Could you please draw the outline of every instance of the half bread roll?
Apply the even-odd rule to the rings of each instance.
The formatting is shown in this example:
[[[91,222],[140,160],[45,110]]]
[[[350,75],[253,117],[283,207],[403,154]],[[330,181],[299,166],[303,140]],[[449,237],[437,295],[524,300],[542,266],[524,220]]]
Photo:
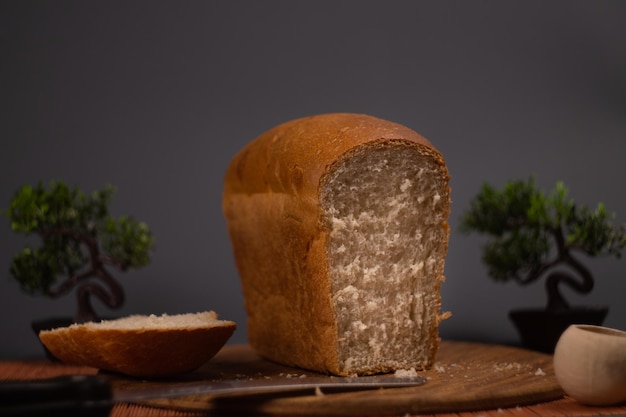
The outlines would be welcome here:
[[[215,311],[174,315],[134,315],[115,320],[77,324],[66,327],[40,332],[39,337],[41,341],[55,357],[65,363],[92,367],[138,377],[155,377],[166,376],[193,371],[213,357],[223,346],[233,333],[236,327],[235,322],[218,320]]]

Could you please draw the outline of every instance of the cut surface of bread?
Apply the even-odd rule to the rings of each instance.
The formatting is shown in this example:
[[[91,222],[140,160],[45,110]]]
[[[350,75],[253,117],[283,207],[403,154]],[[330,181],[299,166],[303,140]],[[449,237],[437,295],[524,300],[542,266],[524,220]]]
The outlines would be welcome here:
[[[339,375],[368,374],[412,368],[423,369],[432,365],[439,344],[440,290],[449,235],[447,220],[450,202],[449,175],[443,158],[428,140],[406,127],[370,116],[341,113],[314,116],[285,123],[263,134],[235,156],[226,174],[223,206],[242,283],[248,317],[248,336],[250,344],[263,356],[281,363]]]
[[[439,314],[439,284],[442,277],[443,262],[448,232],[442,225],[447,217],[447,197],[439,166],[427,155],[423,155],[401,142],[391,141],[383,145],[363,146],[357,149],[354,154],[338,163],[322,183],[321,202],[325,226],[329,232],[327,247],[333,309],[337,322],[339,362],[347,369],[386,371],[398,369],[408,366],[423,368],[429,364],[436,343]]]
[[[41,341],[55,357],[65,363],[92,367],[138,377],[160,377],[193,371],[210,359],[220,350],[236,329],[236,325],[233,321],[218,320],[216,312],[211,311],[206,312],[171,315],[135,315],[113,320],[80,324],[40,332],[39,337]]]

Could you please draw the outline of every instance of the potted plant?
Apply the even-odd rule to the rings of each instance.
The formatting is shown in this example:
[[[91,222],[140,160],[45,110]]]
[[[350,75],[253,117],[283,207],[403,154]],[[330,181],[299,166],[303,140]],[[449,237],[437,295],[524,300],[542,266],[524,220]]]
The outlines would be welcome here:
[[[553,190],[547,194],[538,189],[533,178],[526,181],[510,181],[500,190],[485,183],[461,218],[460,230],[464,232],[476,232],[488,235],[489,239],[482,248],[482,261],[487,266],[489,276],[497,281],[513,281],[522,285],[531,284],[544,277],[547,293],[547,304],[545,308],[516,310],[511,311],[509,315],[519,331],[523,346],[545,352],[552,352],[561,334],[570,324],[580,323],[601,325],[609,308],[573,307],[567,302],[560,291],[560,286],[565,285],[581,294],[588,294],[594,288],[594,278],[589,269],[574,256],[576,252],[591,257],[610,255],[619,258],[626,244],[626,225],[613,225],[614,213],[609,213],[601,202],[592,210],[567,198],[568,190],[562,182],[558,182]]]
[[[75,289],[77,298],[77,310],[72,318],[54,319],[32,324],[35,331],[47,328],[98,320],[98,316],[91,303],[91,296],[96,297],[110,309],[122,307],[125,297],[123,288],[108,270],[112,268],[123,271],[149,265],[154,239],[146,224],[127,216],[113,217],[109,215],[108,206],[115,191],[112,186],[108,185],[88,196],[76,187],[70,188],[63,182],[50,182],[48,189],[41,183],[35,186],[26,185],[17,190],[5,214],[10,218],[12,230],[19,233],[39,235],[40,247],[26,247],[13,257],[9,272],[24,291],[29,294],[55,298],[65,295]]]

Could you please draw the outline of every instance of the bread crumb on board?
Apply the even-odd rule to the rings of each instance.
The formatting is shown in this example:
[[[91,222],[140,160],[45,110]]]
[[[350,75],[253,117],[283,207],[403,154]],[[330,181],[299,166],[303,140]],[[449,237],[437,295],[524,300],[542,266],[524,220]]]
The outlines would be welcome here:
[[[294,378],[305,378],[308,376],[305,374],[300,374],[302,375],[287,373],[280,373],[279,375],[281,376],[289,379]]]
[[[399,378],[406,378],[415,377],[418,375],[416,369],[413,367],[409,369],[399,369],[395,371],[394,376],[394,377]]]

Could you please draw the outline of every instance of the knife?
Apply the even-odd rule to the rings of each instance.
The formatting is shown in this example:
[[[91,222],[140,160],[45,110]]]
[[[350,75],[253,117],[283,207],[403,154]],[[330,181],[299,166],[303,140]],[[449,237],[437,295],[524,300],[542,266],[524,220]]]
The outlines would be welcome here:
[[[0,416],[10,417],[39,415],[52,416],[108,416],[115,403],[136,402],[152,399],[174,398],[206,394],[214,395],[279,393],[323,389],[329,389],[345,391],[369,389],[420,386],[427,380],[421,376],[399,377],[388,375],[353,377],[328,377],[330,376],[268,379],[243,379],[204,381],[172,386],[160,386],[123,390],[115,390],[110,380],[103,375],[74,375],[36,380],[0,382]]]

